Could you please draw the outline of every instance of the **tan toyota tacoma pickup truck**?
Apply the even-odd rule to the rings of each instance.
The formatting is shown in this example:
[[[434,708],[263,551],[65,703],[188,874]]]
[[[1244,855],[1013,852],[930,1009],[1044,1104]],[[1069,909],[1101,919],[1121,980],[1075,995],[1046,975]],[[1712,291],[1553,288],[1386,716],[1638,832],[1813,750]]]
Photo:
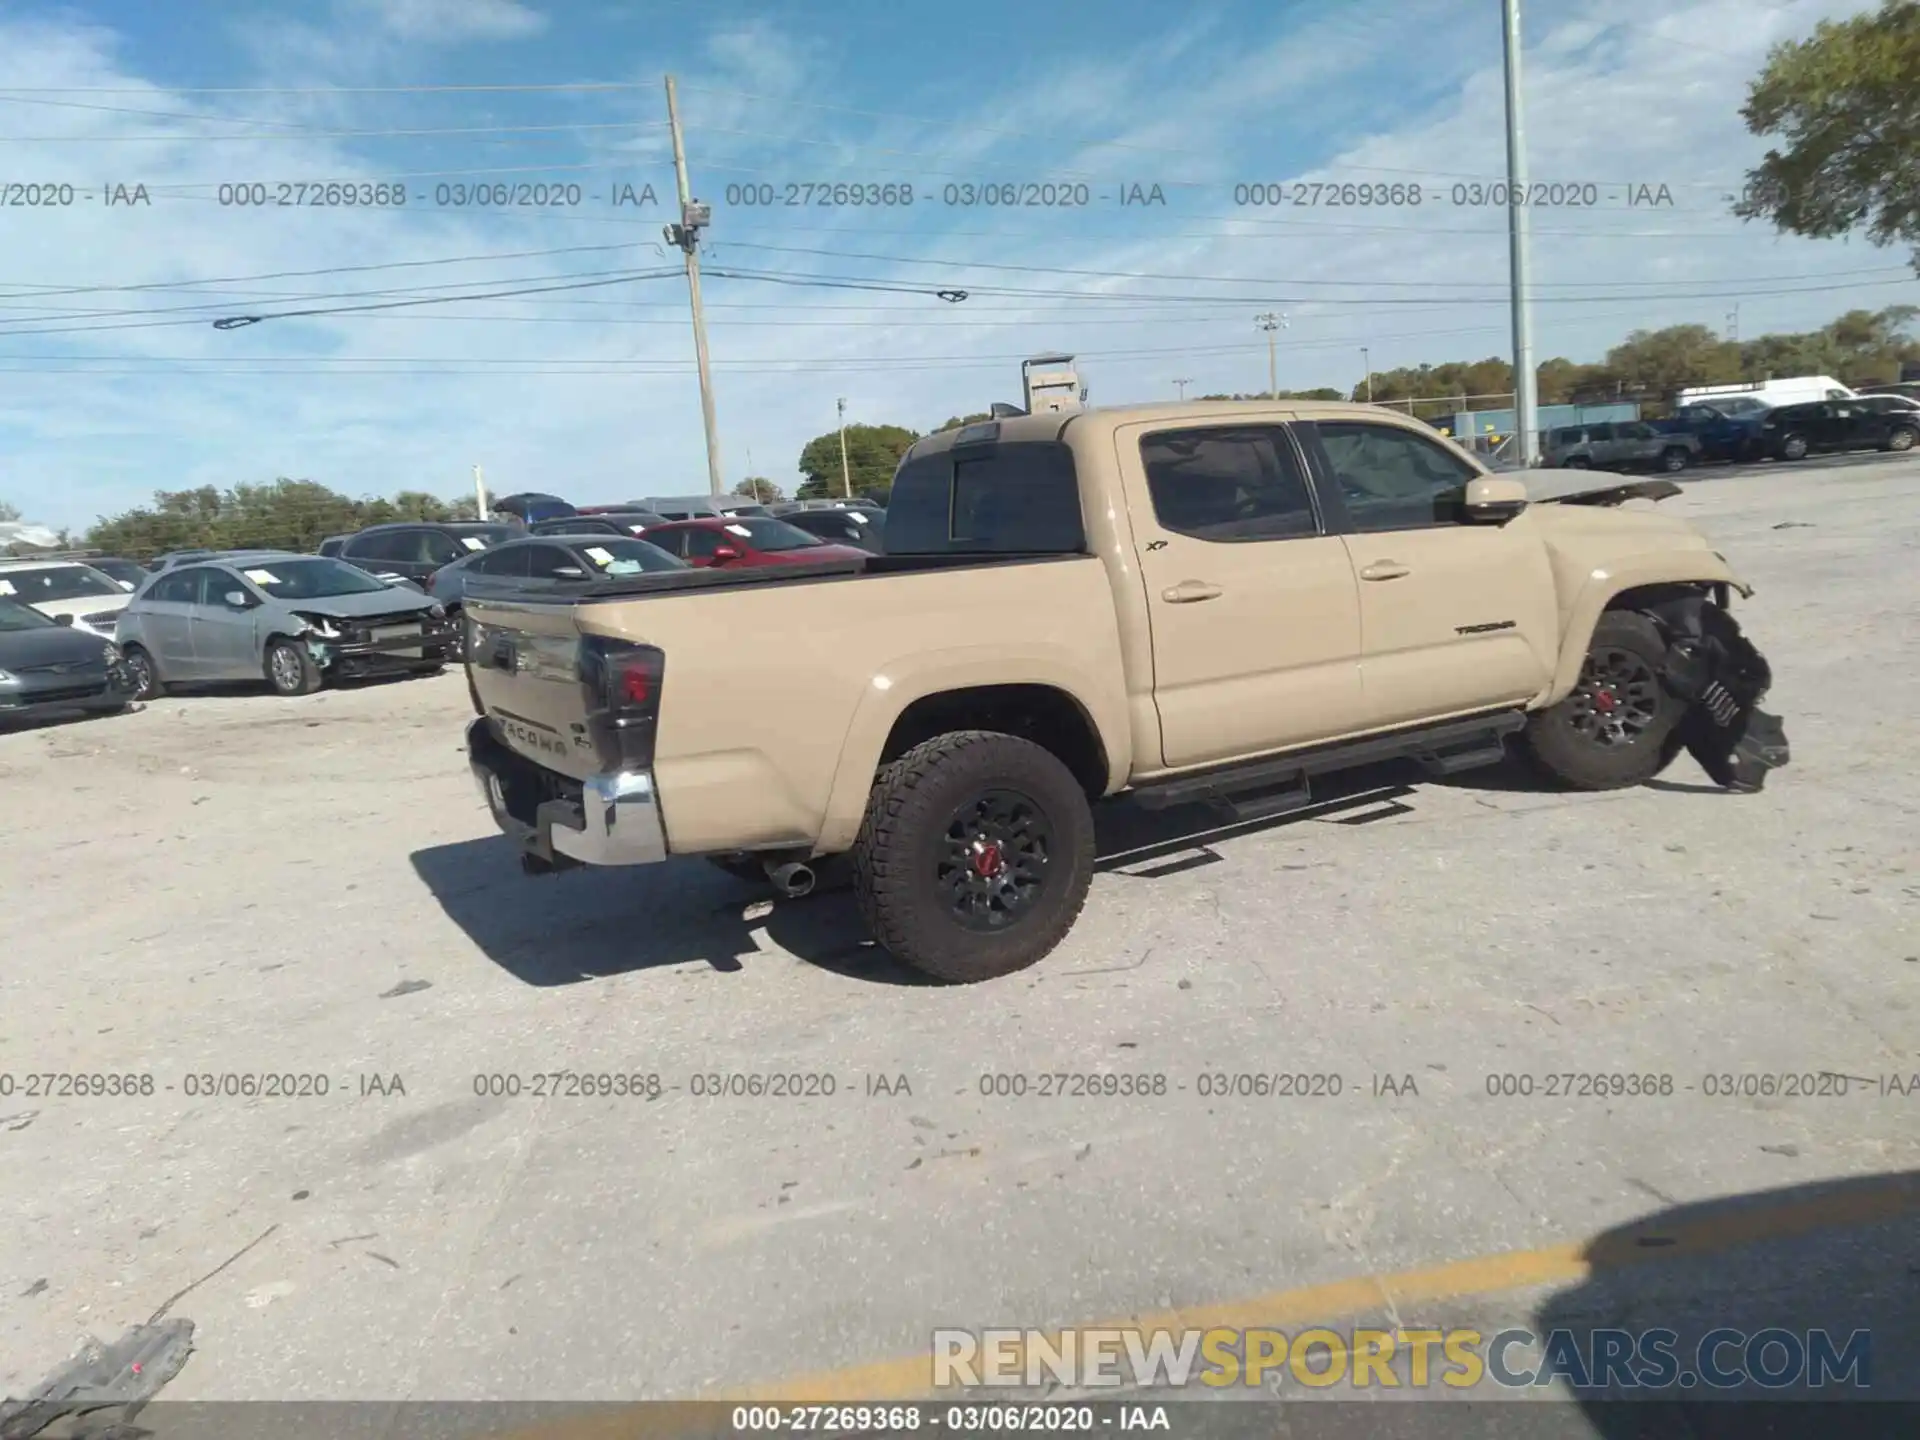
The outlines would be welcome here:
[[[947,981],[978,981],[1030,966],[1057,945],[1084,906],[1095,858],[1092,802],[1125,792],[1151,808],[1207,800],[1244,819],[1306,805],[1313,776],[1399,756],[1441,774],[1499,760],[1511,735],[1549,777],[1588,790],[1640,784],[1687,748],[1723,787],[1750,791],[1789,757],[1778,719],[1756,708],[1772,676],[1728,612],[1749,590],[1699,532],[1645,503],[1679,491],[1671,482],[1538,471],[1496,474],[1419,422],[1369,405],[1201,402],[1013,416],[923,438],[902,459],[891,493],[885,555],[813,565],[698,569],[582,582],[543,593],[476,586],[467,593],[470,763],[496,819],[534,871],[701,856],[799,895],[827,857],[848,857],[859,907],[875,938],[900,960]]]

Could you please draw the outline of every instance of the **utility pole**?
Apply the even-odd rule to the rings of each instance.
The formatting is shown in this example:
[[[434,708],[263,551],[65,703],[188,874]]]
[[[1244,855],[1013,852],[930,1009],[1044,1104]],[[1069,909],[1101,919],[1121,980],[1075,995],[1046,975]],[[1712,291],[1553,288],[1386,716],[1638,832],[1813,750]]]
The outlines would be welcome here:
[[[1521,467],[1531,467],[1537,458],[1536,381],[1532,352],[1529,281],[1529,226],[1527,176],[1522,97],[1522,47],[1519,0],[1503,0],[1510,254],[1510,276],[1515,396],[1515,426]]]
[[[1184,390],[1187,384],[1191,383],[1191,377],[1185,377],[1181,378],[1176,378],[1173,382],[1177,388],[1179,401],[1184,401]]]
[[[690,297],[711,491],[715,497],[725,492],[719,449],[697,254],[699,232],[711,222],[711,206],[695,203],[692,198],[679,119],[674,78],[665,76],[667,106],[682,221],[665,227],[666,240],[684,250]]]
[[[845,413],[846,401],[843,396],[836,401],[839,418],[839,430],[843,475],[843,496],[851,499],[850,474],[846,441],[846,432]]]
[[[476,464],[472,467],[474,480],[477,505],[477,519],[481,521],[489,520],[489,506],[481,466]]]
[[[1372,404],[1373,398],[1372,380],[1369,348],[1362,346],[1361,351],[1363,358],[1363,367],[1366,371],[1365,378],[1365,389],[1366,403]]]
[[[1739,336],[1739,304],[1737,301],[1728,315],[1729,327],[1729,341],[1737,343]]]
[[[1275,333],[1280,329],[1287,328],[1287,320],[1284,314],[1276,315],[1270,312],[1255,317],[1259,328],[1267,332],[1268,338],[1269,357],[1270,399],[1277,399],[1277,366]]]

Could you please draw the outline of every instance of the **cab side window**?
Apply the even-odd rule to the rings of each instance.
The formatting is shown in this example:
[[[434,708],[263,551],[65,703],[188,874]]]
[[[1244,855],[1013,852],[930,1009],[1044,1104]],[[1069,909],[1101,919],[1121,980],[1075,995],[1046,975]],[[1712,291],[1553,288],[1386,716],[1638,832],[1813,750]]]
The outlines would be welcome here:
[[[1217,544],[1318,536],[1320,528],[1306,478],[1285,430],[1271,426],[1227,426],[1155,432],[1142,438],[1140,448],[1155,519],[1166,530]]]
[[[1321,422],[1314,427],[1333,482],[1343,499],[1354,531],[1366,533],[1454,524],[1464,518],[1465,487],[1481,473],[1467,461],[1439,444],[1401,427],[1349,422]]]

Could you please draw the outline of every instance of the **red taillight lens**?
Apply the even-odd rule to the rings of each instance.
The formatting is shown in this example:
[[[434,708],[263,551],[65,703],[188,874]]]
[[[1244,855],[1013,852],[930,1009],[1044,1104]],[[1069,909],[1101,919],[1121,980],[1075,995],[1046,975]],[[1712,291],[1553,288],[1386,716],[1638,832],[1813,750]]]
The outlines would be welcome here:
[[[643,661],[631,661],[623,663],[618,672],[618,692],[626,705],[638,708],[646,706],[652,699],[655,676],[651,667]]]

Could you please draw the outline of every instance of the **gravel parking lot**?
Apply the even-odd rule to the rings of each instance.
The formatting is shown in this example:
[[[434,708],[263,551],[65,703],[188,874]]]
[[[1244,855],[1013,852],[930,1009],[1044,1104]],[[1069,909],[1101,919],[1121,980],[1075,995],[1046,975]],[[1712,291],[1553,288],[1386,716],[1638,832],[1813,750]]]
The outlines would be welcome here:
[[[1233,1301],[1481,1256],[1579,1243],[1637,1218],[1720,1198],[1920,1170],[1920,1094],[1710,1096],[1711,1075],[1920,1074],[1920,889],[1915,716],[1920,713],[1920,460],[1872,456],[1698,476],[1668,508],[1696,519],[1759,592],[1737,612],[1770,657],[1795,760],[1757,797],[1720,793],[1686,759],[1648,789],[1592,797],[1546,793],[1507,769],[1432,784],[1395,771],[1363,776],[1328,810],[1195,843],[1200,818],[1107,807],[1101,838],[1110,861],[1068,943],[1032,972],[968,989],[923,986],[870,949],[844,892],[778,905],[695,859],[644,872],[523,878],[463,767],[467,691],[459,673],[279,700],[263,693],[166,698],[126,717],[0,733],[7,924],[0,978],[0,1212],[0,1392],[21,1394],[91,1334],[110,1338],[198,1280],[170,1311],[196,1322],[198,1348],[168,1398],[639,1399],[735,1388],[923,1352],[933,1326],[1073,1324]],[[1782,1312],[1823,1303],[1797,1287],[1893,1276],[1884,1325],[1913,1324],[1917,1225],[1876,1213],[1777,1264],[1719,1262],[1681,1286],[1652,1281],[1607,1305],[1747,1300]],[[1527,1316],[1565,1298],[1549,1272],[1523,1272],[1500,1294],[1426,1296],[1423,1314]],[[1575,1072],[1653,1077],[1643,1095],[1493,1094],[1502,1078]],[[151,1076],[148,1095],[29,1096],[27,1075]],[[618,1076],[629,1095],[533,1095],[536,1074]],[[1202,1093],[1271,1074],[1314,1076],[1302,1095]],[[724,1093],[733,1074],[801,1076],[798,1097]],[[293,1096],[242,1095],[235,1075],[292,1077]],[[1042,1095],[1050,1074],[1130,1076],[1113,1080]]]

